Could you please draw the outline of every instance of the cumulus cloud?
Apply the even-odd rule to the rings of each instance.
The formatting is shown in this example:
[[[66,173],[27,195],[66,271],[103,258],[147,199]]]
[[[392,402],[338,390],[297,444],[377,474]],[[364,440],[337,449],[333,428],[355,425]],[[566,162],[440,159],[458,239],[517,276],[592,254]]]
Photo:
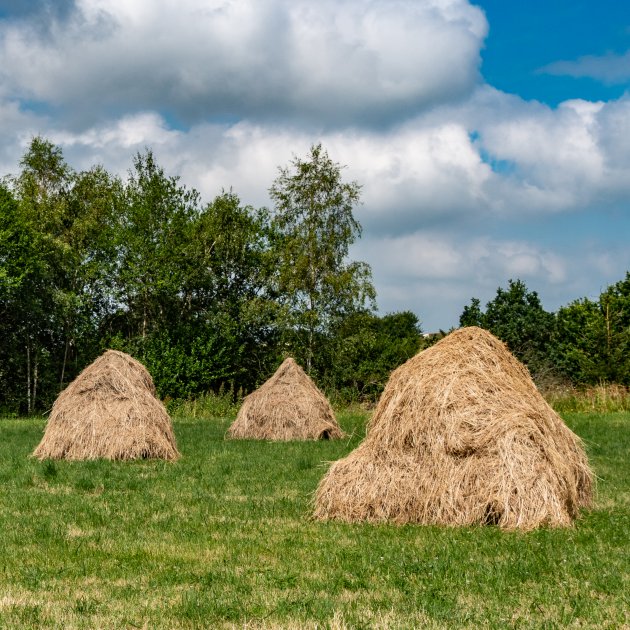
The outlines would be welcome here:
[[[294,155],[305,156],[310,145],[321,141],[335,161],[347,166],[343,175],[362,184],[363,205],[360,211],[365,230],[394,235],[442,225],[469,224],[482,220],[499,221],[561,212],[568,213],[625,199],[630,193],[630,182],[626,175],[630,165],[630,152],[623,140],[626,127],[630,133],[630,101],[623,100],[604,104],[570,100],[554,110],[535,104],[518,103],[510,110],[511,97],[496,95],[491,110],[482,98],[483,107],[470,100],[465,106],[453,108],[440,117],[422,116],[382,131],[349,129],[315,133],[298,126],[258,124],[246,120],[236,123],[201,123],[184,132],[170,129],[164,119],[149,113],[125,117],[87,132],[58,136],[62,143],[87,157],[106,147],[113,159],[116,150],[124,161],[131,152],[152,145],[166,165],[207,196],[226,185],[242,191],[252,204],[268,204],[266,192],[280,165],[286,165]]]
[[[147,147],[160,146],[173,140],[182,135],[180,132],[169,129],[163,118],[154,112],[142,112],[142,113],[124,116],[110,124],[96,126],[76,134],[65,132],[56,132],[50,135],[50,140],[69,149],[76,145],[91,148],[90,156],[94,157],[94,150],[112,148],[118,151],[123,151],[143,146]]]
[[[404,279],[426,280],[430,279],[467,281],[472,284],[481,285],[496,278],[498,271],[503,277],[544,278],[547,283],[556,284],[564,281],[566,277],[566,265],[561,256],[525,241],[501,240],[455,232],[448,233],[424,231],[395,237],[378,238],[372,235],[356,247],[357,252],[374,259],[373,251],[378,251],[379,263],[377,272],[387,278],[389,284],[395,284]]]
[[[630,150],[630,97],[608,102],[568,101],[555,108],[507,94],[479,82],[479,53],[488,28],[482,11],[463,0],[265,0],[162,0],[159,12],[149,0],[76,0],[51,13],[43,0],[7,20],[0,15],[0,174],[14,172],[31,136],[40,133],[61,146],[71,166],[84,170],[97,163],[124,177],[136,152],[151,148],[165,170],[201,192],[206,202],[230,187],[249,205],[269,205],[268,189],[279,170],[295,156],[304,157],[313,143],[322,142],[333,160],[345,166],[343,177],[361,183],[363,204],[355,211],[364,228],[364,237],[353,249],[353,256],[371,263],[382,311],[414,309],[430,329],[455,325],[465,303],[474,295],[486,301],[511,278],[522,277],[550,309],[619,278],[630,265],[630,253],[621,234],[628,225]],[[575,217],[585,217],[583,230],[570,235]]]
[[[22,98],[50,102],[63,107],[69,122],[93,123],[109,111],[153,109],[156,103],[172,116],[189,123],[214,117],[274,119],[294,118],[333,125],[351,122],[382,123],[391,121],[407,113],[467,95],[478,80],[479,50],[488,28],[482,11],[462,0],[386,0],[364,1],[254,0],[163,0],[158,11],[150,0],[77,0],[72,16],[62,20],[51,15],[47,37],[42,37],[36,25],[26,20],[0,23],[1,85]]]
[[[596,298],[607,285],[620,279],[619,270],[628,268],[630,255],[623,244],[602,253],[601,243],[580,243],[579,251],[574,247],[557,248],[554,244],[544,246],[526,239],[491,237],[465,231],[450,230],[446,231],[424,231],[397,237],[382,237],[370,234],[353,248],[353,255],[371,264],[378,292],[378,300],[383,313],[409,309],[420,314],[425,332],[458,325],[459,315],[474,296],[484,305],[495,296],[498,286],[506,288],[510,279],[520,279],[540,295],[544,308],[553,311],[580,297]]]
[[[15,173],[18,161],[32,136],[38,134],[40,130],[48,128],[49,123],[46,119],[24,111],[17,100],[4,100],[0,97],[0,177],[6,174]]]

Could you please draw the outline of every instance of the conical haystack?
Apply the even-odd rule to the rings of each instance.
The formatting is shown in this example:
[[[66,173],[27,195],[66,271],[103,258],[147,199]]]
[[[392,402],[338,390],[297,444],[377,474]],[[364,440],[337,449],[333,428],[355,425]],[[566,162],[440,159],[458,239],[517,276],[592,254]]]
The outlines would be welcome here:
[[[156,396],[153,380],[143,365],[125,353],[109,350],[87,367],[58,397],[52,409],[44,435],[33,456],[39,458],[82,460],[102,458],[116,460],[126,460],[142,458],[157,458],[172,460],[179,458],[170,418],[164,406]]]
[[[233,438],[275,440],[310,440],[339,438],[344,436],[337,422],[329,402],[299,365],[291,358],[287,358],[273,375],[258,389],[245,398],[237,416],[228,431],[228,437]]]
[[[456,525],[495,524],[507,529],[531,529],[542,525],[567,526],[592,499],[592,474],[580,441],[541,397],[527,370],[496,337],[478,327],[458,329],[430,348],[418,354],[392,373],[369,425],[365,440],[347,457],[334,463],[319,485],[316,496],[315,518],[359,521]]]

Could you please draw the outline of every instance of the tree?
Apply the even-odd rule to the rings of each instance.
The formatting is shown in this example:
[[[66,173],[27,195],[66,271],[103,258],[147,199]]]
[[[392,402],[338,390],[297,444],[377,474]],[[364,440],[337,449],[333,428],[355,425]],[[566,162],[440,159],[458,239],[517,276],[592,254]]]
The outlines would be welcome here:
[[[143,356],[154,377],[159,391],[164,395],[179,398],[190,398],[227,383],[234,388],[250,389],[257,384],[257,378],[275,363],[275,303],[270,296],[271,263],[268,239],[269,221],[268,212],[241,205],[237,195],[230,191],[219,195],[193,218],[186,247],[186,256],[190,271],[181,276],[181,306],[177,317],[160,321],[157,329],[150,332],[142,344]]]
[[[189,246],[193,238],[192,227],[198,211],[199,194],[180,185],[178,177],[167,177],[150,150],[143,154],[137,153],[127,182],[119,197],[116,210],[118,226],[116,236],[117,264],[115,274],[116,300],[122,306],[117,315],[115,328],[128,339],[139,338],[144,339],[163,324],[169,324],[181,317],[188,296],[181,294],[189,276],[196,271],[189,255]]]
[[[481,309],[481,301],[477,298],[472,298],[470,306],[465,306],[460,318],[460,326],[464,327],[467,326],[475,326],[483,328],[484,326],[484,315]]]
[[[544,310],[537,293],[528,290],[524,282],[518,279],[509,281],[507,290],[499,287],[494,299],[487,303],[485,313],[481,311],[480,302],[477,298],[472,298],[470,306],[465,307],[460,319],[460,326],[476,325],[485,328],[507,344],[512,353],[527,365],[534,376],[540,381],[550,368],[549,352],[554,332],[555,320],[553,314]]]
[[[339,392],[346,398],[360,397],[374,402],[381,393],[392,371],[418,352],[423,342],[419,320],[415,314],[409,311],[391,313],[382,317],[370,312],[365,311],[352,314],[339,321],[326,345],[327,352],[319,357],[324,378],[320,380],[326,388]]]
[[[599,302],[605,326],[605,353],[608,370],[606,377],[607,381],[630,385],[630,272],[626,272],[626,278],[607,288],[600,296]]]
[[[307,372],[311,372],[317,336],[328,331],[334,321],[373,303],[375,293],[371,281],[371,271],[367,263],[348,261],[349,246],[361,235],[361,226],[354,217],[353,210],[360,202],[360,186],[355,182],[343,182],[341,175],[342,167],[331,160],[319,143],[311,147],[307,160],[294,158],[289,167],[279,169],[279,174],[269,191],[275,205],[272,225],[278,236],[277,246],[278,260],[277,288],[282,302],[286,307],[290,324],[288,342],[295,349],[301,346],[305,348],[305,361]]]
[[[13,333],[17,348],[21,347],[23,360],[15,367],[23,382],[25,394],[20,405],[29,413],[37,408],[42,392],[51,395],[53,384],[57,381],[56,358],[61,342],[60,330],[65,301],[65,291],[71,267],[71,250],[65,237],[69,229],[68,204],[68,192],[73,183],[74,173],[65,162],[61,149],[41,137],[34,137],[20,163],[21,173],[11,179],[17,206],[6,219],[11,222],[14,235],[19,235],[19,262],[20,290],[14,296],[12,311],[14,322]]]
[[[117,228],[115,213],[115,203],[120,194],[122,185],[119,179],[112,176],[99,165],[89,170],[77,173],[67,194],[66,229],[62,236],[66,251],[64,279],[59,295],[62,323],[63,349],[59,380],[60,388],[81,369],[95,357],[102,348],[98,337],[100,324],[115,307],[112,292],[112,280],[114,276],[116,257],[115,237]]]
[[[585,298],[575,301],[564,307],[560,308],[557,314],[557,337],[554,346],[554,360],[562,372],[573,382],[579,384],[595,384],[599,382],[630,384],[630,273],[626,273],[626,278],[610,286],[601,293],[597,302]]]
[[[583,297],[559,309],[556,315],[556,339],[553,345],[553,362],[562,373],[572,382],[576,384],[592,384],[607,379],[609,375],[607,345],[606,322],[599,303]]]
[[[41,261],[37,255],[35,244],[35,237],[29,225],[20,214],[18,202],[7,188],[0,185],[0,333],[2,340],[0,347],[0,382],[2,386],[0,398],[0,407],[12,410],[22,407],[23,411],[29,412],[32,392],[29,382],[27,390],[25,355],[27,320],[35,314],[27,309],[34,295],[32,288],[43,270]]]
[[[49,405],[70,377],[83,366],[85,359],[91,360],[98,348],[97,319],[108,300],[106,282],[109,273],[104,259],[112,259],[114,252],[111,246],[111,218],[115,183],[103,169],[96,167],[89,172],[75,173],[65,162],[61,149],[41,137],[34,137],[20,163],[21,172],[10,180],[15,201],[2,215],[4,231],[3,247],[11,247],[13,252],[5,269],[10,270],[16,290],[12,293],[10,310],[11,332],[5,340],[11,339],[14,346],[12,353],[13,373],[23,381],[25,394],[18,403],[28,412]]]
[[[198,282],[197,295],[201,309],[210,317],[221,320],[223,326],[229,327],[230,332],[223,337],[233,339],[235,346],[228,350],[233,382],[248,389],[256,384],[256,377],[275,366],[275,347],[277,340],[276,322],[278,309],[273,290],[274,258],[270,248],[271,230],[268,210],[243,206],[235,192],[224,192],[207,205],[195,223],[194,256],[199,273],[194,277]]]

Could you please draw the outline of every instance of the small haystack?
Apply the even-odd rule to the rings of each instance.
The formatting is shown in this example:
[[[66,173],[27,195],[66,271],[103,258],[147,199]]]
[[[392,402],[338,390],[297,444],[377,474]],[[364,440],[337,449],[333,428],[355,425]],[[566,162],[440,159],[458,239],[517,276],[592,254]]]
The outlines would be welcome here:
[[[392,373],[369,425],[364,441],[347,457],[332,464],[318,488],[315,500],[315,518],[358,521],[455,525],[494,524],[506,529],[531,529],[540,526],[568,526],[582,508],[592,503],[592,475],[580,439],[574,435],[540,395],[526,369],[495,336],[475,326],[455,331],[430,348],[418,354]]]
[[[273,440],[311,440],[339,438],[344,436],[337,422],[329,402],[299,365],[291,358],[287,358],[273,375],[258,389],[246,397],[235,420],[228,430],[228,437],[233,438]]]
[[[79,460],[98,459],[126,460],[144,458],[158,458],[175,461],[179,456],[170,418],[164,406],[156,396],[154,383],[149,373],[142,364],[123,352],[109,350],[90,365],[59,395],[52,409],[43,438],[32,456],[40,458]]]

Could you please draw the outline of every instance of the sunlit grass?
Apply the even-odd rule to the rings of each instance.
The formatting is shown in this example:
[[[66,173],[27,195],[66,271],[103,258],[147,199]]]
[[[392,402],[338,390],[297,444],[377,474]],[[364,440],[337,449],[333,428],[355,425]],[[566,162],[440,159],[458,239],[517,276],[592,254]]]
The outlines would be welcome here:
[[[335,442],[277,443],[223,440],[230,418],[175,418],[175,429],[182,458],[179,462],[38,462],[27,457],[42,436],[43,420],[0,419],[0,626],[8,628],[188,628],[199,627],[318,628],[587,627],[618,628],[630,623],[630,483],[626,466],[630,445],[630,413],[567,415],[567,423],[585,439],[599,481],[596,507],[581,518],[573,529],[541,530],[525,534],[502,532],[494,528],[393,527],[314,522],[309,518],[312,496],[328,462],[343,456],[363,437],[366,415],[358,412],[340,414],[340,424],[352,437]]]

